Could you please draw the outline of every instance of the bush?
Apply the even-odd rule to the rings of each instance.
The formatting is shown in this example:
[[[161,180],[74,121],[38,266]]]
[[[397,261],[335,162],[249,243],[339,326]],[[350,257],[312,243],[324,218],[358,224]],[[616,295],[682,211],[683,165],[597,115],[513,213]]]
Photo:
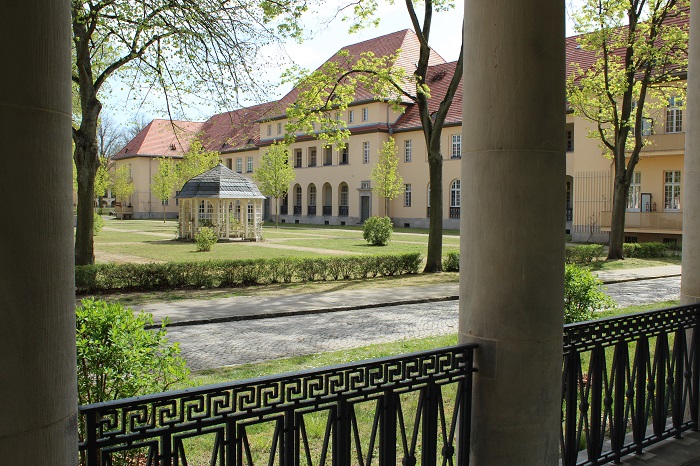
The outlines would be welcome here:
[[[450,252],[445,254],[443,258],[443,271],[448,272],[459,272],[460,252]]]
[[[201,227],[198,233],[196,233],[194,238],[197,249],[197,251],[202,252],[206,252],[210,251],[212,247],[217,241],[217,236],[212,228],[208,227]]]
[[[586,265],[598,260],[603,254],[604,245],[598,244],[591,244],[589,245],[572,246],[566,247],[565,254],[565,263],[570,264]]]
[[[96,236],[99,234],[104,226],[104,220],[101,215],[95,212],[94,214],[93,231],[93,235]]]
[[[391,237],[393,230],[393,226],[389,217],[380,217],[374,216],[365,220],[363,227],[363,238],[372,245],[381,246],[387,245]]]
[[[613,307],[615,304],[613,300],[600,290],[602,283],[598,278],[589,271],[572,264],[566,264],[565,269],[564,324],[583,321],[592,320],[594,311],[601,310]]]
[[[89,299],[84,299],[76,310],[77,369],[79,404],[94,403],[164,391],[169,389],[176,383],[186,380],[190,373],[180,355],[178,343],[170,344],[166,338],[166,330],[164,325],[154,332],[144,328],[153,324],[152,315],[141,312],[137,315],[119,304]],[[116,464],[138,464],[138,457],[144,452],[137,450],[115,455]],[[80,441],[84,440],[86,426],[79,425]],[[80,464],[85,464],[83,457]]]
[[[192,262],[136,264],[100,264],[76,266],[75,270],[76,292],[83,293],[118,291],[141,291],[161,289],[204,288],[243,286],[295,281],[302,282],[331,279],[336,280],[366,278],[381,275],[412,274],[418,272],[423,259],[418,252],[399,255],[368,255],[305,259],[283,258],[247,260],[227,260]]]
[[[631,258],[660,258],[673,255],[679,257],[681,249],[679,244],[673,243],[648,242],[644,243],[623,243],[623,256]]]

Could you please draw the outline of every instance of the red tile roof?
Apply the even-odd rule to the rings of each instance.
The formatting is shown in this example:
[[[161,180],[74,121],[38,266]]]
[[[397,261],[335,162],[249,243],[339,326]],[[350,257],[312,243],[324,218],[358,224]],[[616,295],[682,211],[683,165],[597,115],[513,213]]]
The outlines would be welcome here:
[[[138,156],[180,156],[189,149],[190,140],[201,130],[203,123],[173,120],[155,119],[119,151],[114,157],[115,160],[123,159]]]
[[[269,118],[279,113],[280,107],[278,102],[269,102],[219,114],[213,116],[203,124],[201,129],[202,133],[201,139],[207,150],[225,152],[243,149],[256,146],[259,142],[260,126],[259,120]]]

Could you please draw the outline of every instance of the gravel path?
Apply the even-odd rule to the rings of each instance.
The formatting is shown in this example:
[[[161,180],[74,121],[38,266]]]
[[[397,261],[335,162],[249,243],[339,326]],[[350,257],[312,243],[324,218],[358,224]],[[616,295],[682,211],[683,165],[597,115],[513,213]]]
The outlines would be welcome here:
[[[457,331],[458,301],[446,301],[433,303],[382,307],[358,310],[200,325],[179,327],[171,327],[168,331],[169,340],[180,342],[182,353],[192,370],[197,370],[291,356],[352,348],[369,344],[453,333]],[[667,278],[610,284],[605,291],[622,306],[678,299],[680,291],[680,277]]]

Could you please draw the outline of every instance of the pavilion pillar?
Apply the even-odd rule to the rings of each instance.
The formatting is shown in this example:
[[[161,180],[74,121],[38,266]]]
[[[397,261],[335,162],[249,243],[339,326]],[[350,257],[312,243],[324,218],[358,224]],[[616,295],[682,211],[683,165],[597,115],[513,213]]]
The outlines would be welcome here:
[[[700,8],[700,1],[692,0],[691,5],[695,14],[690,17],[689,57],[686,105],[685,132],[685,143],[683,193],[683,241],[681,289],[681,304],[691,304],[700,303],[700,41],[700,19],[697,14]]]
[[[473,407],[471,457],[472,465],[556,465],[559,457],[564,268],[565,192],[565,97],[564,0],[465,0],[464,31],[463,128],[459,342],[478,342]]]
[[[20,2],[5,2],[0,20],[0,47],[4,72],[0,74],[0,137],[3,153],[0,175],[0,195],[3,205],[0,239],[0,301],[2,312],[0,327],[0,463],[10,465],[77,465],[77,410],[75,320],[71,123],[71,29],[70,2],[66,0],[27,0]]]

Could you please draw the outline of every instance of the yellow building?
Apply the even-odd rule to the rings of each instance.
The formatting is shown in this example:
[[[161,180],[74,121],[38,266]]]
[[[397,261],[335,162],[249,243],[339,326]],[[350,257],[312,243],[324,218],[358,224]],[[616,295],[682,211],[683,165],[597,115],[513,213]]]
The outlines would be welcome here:
[[[382,144],[393,136],[399,151],[399,169],[405,184],[405,194],[390,202],[389,214],[396,226],[428,227],[430,214],[427,152],[416,105],[406,102],[403,113],[360,92],[349,108],[335,116],[346,120],[351,135],[344,149],[326,148],[314,137],[300,136],[290,147],[291,161],[297,173],[287,197],[280,202],[281,222],[292,223],[340,225],[356,225],[373,215],[384,215],[384,200],[372,192],[370,174]],[[293,90],[280,100],[216,115],[205,122],[155,120],[115,156],[116,164],[130,163],[136,190],[130,201],[135,218],[162,217],[162,203],[150,191],[150,181],[156,172],[159,157],[181,157],[192,137],[198,136],[209,150],[220,151],[223,165],[245,176],[251,176],[267,146],[284,138],[285,108],[294,101],[297,91]],[[650,144],[645,147],[635,173],[628,206],[626,230],[627,241],[676,241],[681,234],[683,196],[682,175],[684,143],[682,112],[675,101],[669,108],[658,112],[645,128]],[[566,231],[578,242],[607,242],[610,227],[613,169],[612,160],[606,157],[597,140],[589,137],[592,125],[569,111],[566,122],[567,148],[567,175],[564,189],[567,202]],[[462,154],[462,87],[457,90],[442,133],[444,228],[459,228],[461,197],[460,162]],[[372,51],[379,56],[400,52],[394,66],[410,67],[418,58],[418,42],[413,31],[404,30],[348,46],[345,50],[356,56],[365,51]],[[447,63],[433,51],[427,81],[431,89],[431,111],[435,110],[443,97],[456,63]],[[567,62],[586,63],[590,58],[576,46],[575,37],[567,40]],[[264,219],[272,220],[274,204],[268,200],[264,203]],[[177,215],[176,201],[172,198],[165,209],[172,218]]]

